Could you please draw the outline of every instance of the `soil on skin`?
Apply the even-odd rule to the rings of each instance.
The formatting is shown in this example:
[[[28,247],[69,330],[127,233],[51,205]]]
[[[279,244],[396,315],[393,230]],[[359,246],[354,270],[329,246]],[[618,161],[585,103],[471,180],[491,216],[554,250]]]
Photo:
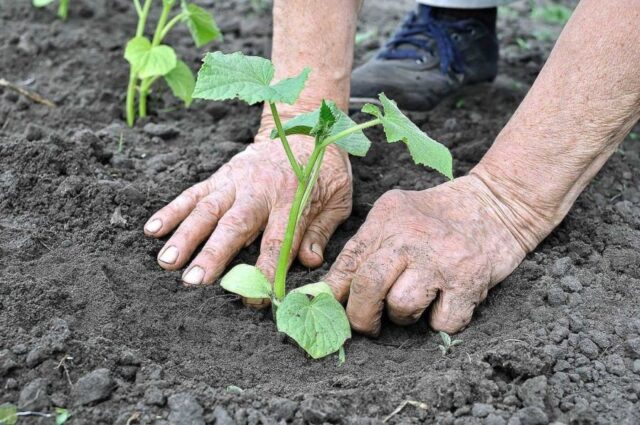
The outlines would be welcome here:
[[[509,278],[489,293],[469,328],[455,337],[465,341],[444,358],[438,349],[440,338],[423,322],[403,329],[386,323],[378,340],[355,335],[346,347],[347,362],[339,367],[336,356],[314,362],[277,334],[269,312],[252,312],[216,285],[196,290],[181,287],[179,272],[162,271],[154,259],[163,242],[143,237],[142,225],[149,216],[184,189],[205,178],[251,141],[259,119],[260,107],[199,102],[186,112],[160,83],[151,97],[152,116],[128,130],[121,115],[128,70],[121,49],[136,27],[133,6],[126,0],[73,0],[68,22],[56,20],[54,7],[35,11],[26,1],[0,0],[0,77],[28,86],[59,104],[48,109],[7,90],[0,90],[0,401],[18,404],[22,410],[51,411],[55,405],[70,408],[72,424],[168,424],[379,423],[406,399],[424,403],[423,408],[408,405],[388,423],[491,424],[640,424],[640,153],[638,141],[627,140],[577,202],[563,223]],[[559,27],[532,21],[528,2],[518,2],[501,14],[499,24],[502,49],[501,76],[496,82],[464,90],[415,122],[453,150],[456,176],[464,174],[479,160],[533,82],[551,48]],[[323,267],[313,272],[294,265],[292,284],[314,281],[325,273],[343,245],[363,221],[374,200],[391,188],[424,189],[440,183],[439,177],[413,165],[401,146],[376,143],[368,158],[353,160],[355,180],[354,213],[331,240]],[[223,44],[207,48],[269,55],[271,17],[267,11],[254,11],[251,1],[197,2],[215,12],[226,36]],[[377,29],[377,34],[357,47],[357,61],[365,60],[413,5],[410,1],[366,3],[360,30]],[[168,39],[195,70],[204,51],[194,48],[185,29],[178,29]],[[237,261],[256,261],[258,242],[242,251]],[[51,419],[21,418],[20,423],[52,423]],[[380,142],[382,133],[372,130],[371,137]]]

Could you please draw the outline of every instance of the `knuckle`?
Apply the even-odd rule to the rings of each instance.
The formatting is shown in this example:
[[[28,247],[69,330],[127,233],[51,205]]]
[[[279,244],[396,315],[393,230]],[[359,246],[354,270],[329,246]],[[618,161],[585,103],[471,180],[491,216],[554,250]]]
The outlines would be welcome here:
[[[220,250],[210,245],[205,245],[202,249],[200,255],[206,256],[209,260],[213,261],[217,260],[220,256],[221,254]]]
[[[247,235],[251,232],[253,225],[244,217],[240,217],[232,215],[228,215],[223,217],[219,224],[219,226],[233,234],[243,235]]]

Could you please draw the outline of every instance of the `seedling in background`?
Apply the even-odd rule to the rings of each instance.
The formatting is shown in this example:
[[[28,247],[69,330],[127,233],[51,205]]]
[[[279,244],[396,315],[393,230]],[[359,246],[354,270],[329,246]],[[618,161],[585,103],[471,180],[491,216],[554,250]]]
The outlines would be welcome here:
[[[381,93],[379,99],[383,109],[371,104],[364,105],[362,111],[374,118],[361,124],[356,124],[331,101],[323,101],[317,110],[300,115],[283,124],[278,113],[277,103],[295,104],[311,70],[306,69],[296,76],[272,83],[275,71],[272,63],[265,58],[246,56],[240,53],[226,54],[216,52],[207,54],[198,75],[193,97],[212,100],[224,100],[237,98],[251,104],[266,102],[270,107],[276,127],[271,134],[272,138],[279,138],[298,182],[278,260],[273,287],[263,273],[256,267],[245,264],[237,265],[222,278],[221,287],[248,299],[271,299],[278,330],[293,338],[314,360],[338,351],[343,357],[343,345],[351,336],[350,326],[344,308],[334,297],[329,286],[324,282],[317,282],[286,292],[286,278],[296,227],[306,207],[318,178],[326,149],[334,144],[354,156],[365,156],[371,143],[361,130],[381,125],[389,143],[401,141],[405,143],[415,163],[430,167],[452,179],[452,158],[447,148],[427,136],[400,111],[395,103]],[[315,141],[314,148],[306,163],[299,163],[286,138],[291,135],[311,136]]]
[[[59,0],[58,10],[57,14],[61,19],[66,20],[68,16],[68,8],[69,0]],[[33,6],[40,8],[47,6],[55,1],[53,0],[32,0]]]
[[[143,5],[137,0],[133,0],[138,17],[138,22],[135,37],[129,40],[126,46],[124,56],[130,65],[130,73],[126,101],[126,117],[128,125],[132,126],[136,119],[136,92],[138,92],[138,117],[147,117],[147,100],[151,87],[159,78],[163,78],[175,96],[184,101],[186,108],[191,104],[195,80],[192,72],[186,63],[178,59],[174,49],[168,45],[161,43],[177,22],[185,22],[197,47],[200,47],[222,36],[213,18],[207,11],[192,3],[188,3],[184,0],[180,1],[180,12],[169,20],[169,16],[177,0],[162,0],[162,11],[153,36],[151,40],[144,35],[146,23],[153,0],[145,0]]]
[[[17,422],[19,417],[30,416],[49,418],[55,418],[55,425],[64,425],[71,416],[68,410],[64,408],[56,407],[53,413],[36,412],[28,411],[19,411],[15,405],[7,403],[0,405],[0,425],[15,425]]]
[[[463,341],[456,339],[452,339],[450,335],[445,332],[440,331],[439,334],[442,340],[442,344],[438,346],[444,357],[450,352],[452,348],[463,343]]]

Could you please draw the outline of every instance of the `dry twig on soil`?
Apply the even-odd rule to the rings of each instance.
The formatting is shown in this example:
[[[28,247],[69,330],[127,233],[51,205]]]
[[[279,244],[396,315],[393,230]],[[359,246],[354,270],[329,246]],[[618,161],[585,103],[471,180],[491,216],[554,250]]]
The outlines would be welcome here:
[[[43,104],[49,107],[56,107],[55,103],[52,101],[43,97],[37,93],[10,82],[4,78],[0,78],[0,87],[5,87],[14,91],[24,96],[37,103]]]

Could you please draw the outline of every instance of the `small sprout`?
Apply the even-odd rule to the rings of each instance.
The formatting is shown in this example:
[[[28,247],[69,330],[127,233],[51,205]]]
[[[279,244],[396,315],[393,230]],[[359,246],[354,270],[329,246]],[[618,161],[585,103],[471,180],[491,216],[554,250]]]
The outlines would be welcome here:
[[[70,417],[71,416],[68,410],[64,408],[56,407],[55,410],[55,421],[56,425],[64,425]]]
[[[463,343],[463,340],[456,339],[452,339],[450,335],[445,332],[441,331],[439,333],[443,344],[437,346],[445,357],[449,353],[452,348]]]
[[[377,36],[378,35],[378,31],[374,28],[364,32],[357,32],[355,36],[355,44],[358,45],[362,44]]]
[[[631,132],[630,134],[629,132],[629,139],[633,141],[640,139],[640,135],[639,134],[635,132]]]
[[[571,9],[561,4],[549,3],[542,6],[534,6],[531,14],[532,18],[550,24],[564,25],[570,18],[572,13]]]
[[[170,19],[168,19],[177,0],[162,0],[163,8],[152,39],[147,38],[144,34],[146,23],[153,0],[145,0],[142,6],[139,0],[133,0],[138,17],[138,23],[135,36],[127,42],[123,57],[130,63],[130,73],[126,101],[126,116],[128,125],[132,127],[136,118],[135,99],[138,92],[138,116],[143,117],[147,116],[147,99],[152,86],[159,78],[163,78],[174,95],[183,101],[186,107],[190,106],[195,85],[195,79],[191,70],[186,63],[178,59],[174,49],[170,46],[162,43],[165,37],[177,23],[184,22],[188,29],[196,46],[200,47],[222,36],[214,19],[208,12],[196,5],[185,0],[180,1],[181,11]]]
[[[45,418],[55,418],[55,425],[64,425],[70,417],[71,415],[67,409],[58,407],[54,408],[54,413],[50,413],[30,411],[19,411],[15,405],[9,403],[0,404],[0,425],[13,425],[17,423],[19,417],[33,416]]]
[[[528,50],[531,48],[530,43],[526,40],[520,37],[518,37],[517,39],[516,37],[516,42],[521,50]]]
[[[311,71],[306,68],[298,75],[273,83],[275,72],[273,64],[267,59],[235,53],[229,54],[215,52],[206,54],[196,82],[192,97],[214,100],[240,99],[249,104],[264,102],[270,107],[275,126],[270,137],[279,139],[298,181],[281,247],[273,286],[258,268],[244,264],[236,266],[223,277],[220,285],[226,290],[250,299],[271,299],[278,330],[291,338],[313,358],[318,359],[337,352],[340,363],[345,359],[344,344],[351,336],[350,325],[343,306],[336,300],[328,284],[320,281],[286,292],[286,279],[295,232],[318,178],[326,149],[333,144],[352,155],[365,156],[372,143],[362,131],[368,127],[382,126],[388,143],[404,142],[415,162],[431,168],[452,179],[452,158],[448,149],[425,134],[402,113],[394,102],[381,93],[379,98],[382,109],[370,104],[363,107],[362,111],[374,117],[370,120],[357,125],[330,100],[322,101],[317,110],[297,116],[283,124],[280,119],[276,103],[295,104]],[[291,135],[307,135],[315,141],[313,150],[306,163],[299,163],[286,138]]]
[[[237,386],[233,385],[228,385],[225,390],[226,392],[231,394],[240,395],[244,393],[244,390],[241,388]]]
[[[1,405],[0,406],[0,424],[5,425],[13,425],[17,422],[18,414],[17,407],[12,404],[6,403]]]
[[[465,100],[462,98],[458,99],[457,99],[454,105],[455,108],[458,109],[462,109],[465,105]]]
[[[61,19],[66,20],[68,16],[68,6],[69,0],[59,0],[58,12],[57,13]],[[48,5],[54,2],[54,0],[32,0],[33,6],[40,8]]]

